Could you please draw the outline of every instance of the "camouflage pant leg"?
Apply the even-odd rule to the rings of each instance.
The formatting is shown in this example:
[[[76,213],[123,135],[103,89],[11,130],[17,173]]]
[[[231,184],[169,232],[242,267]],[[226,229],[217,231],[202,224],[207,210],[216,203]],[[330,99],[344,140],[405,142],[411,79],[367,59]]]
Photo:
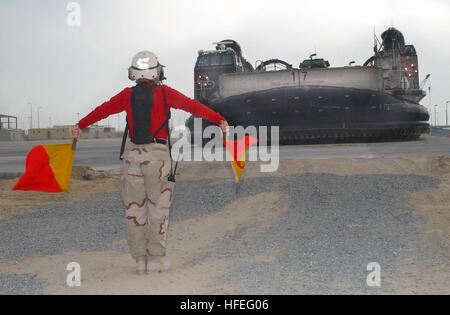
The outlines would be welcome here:
[[[170,159],[168,153],[167,147],[159,145],[153,145],[151,149],[153,161],[142,166],[142,171],[144,175],[146,192],[149,204],[147,239],[147,253],[156,256],[165,256],[166,252],[167,232],[169,220],[169,215],[174,187],[174,183],[167,180],[170,172]]]
[[[163,145],[154,144],[142,146],[130,144],[124,155],[124,162],[122,182],[122,186],[123,198],[126,209],[127,225],[127,236],[132,256],[135,257],[143,256],[147,253],[157,256],[164,256],[165,254],[169,210],[174,186],[172,182],[168,182],[167,177],[170,171],[170,160],[167,147]]]
[[[126,215],[126,219],[127,237],[130,248],[131,254],[134,258],[146,255],[146,243],[145,239],[146,225],[148,218],[148,211],[147,200],[144,183],[144,176],[141,170],[140,163],[142,151],[130,148],[124,153],[122,183],[122,195],[124,203]]]

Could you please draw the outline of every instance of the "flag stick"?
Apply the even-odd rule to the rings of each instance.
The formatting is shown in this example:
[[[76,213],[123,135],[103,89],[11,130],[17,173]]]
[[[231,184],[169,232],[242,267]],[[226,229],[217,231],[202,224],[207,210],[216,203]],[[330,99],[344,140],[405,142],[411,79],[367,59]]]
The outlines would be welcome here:
[[[77,143],[77,139],[73,139],[72,146],[72,150],[75,151],[76,149]]]

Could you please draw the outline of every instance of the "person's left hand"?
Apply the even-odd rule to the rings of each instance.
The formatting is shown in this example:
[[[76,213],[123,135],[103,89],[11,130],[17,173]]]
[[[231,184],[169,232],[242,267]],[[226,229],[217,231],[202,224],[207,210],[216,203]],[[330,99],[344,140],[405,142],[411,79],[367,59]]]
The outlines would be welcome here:
[[[226,120],[222,120],[219,126],[224,134],[228,134],[229,130],[229,126]]]

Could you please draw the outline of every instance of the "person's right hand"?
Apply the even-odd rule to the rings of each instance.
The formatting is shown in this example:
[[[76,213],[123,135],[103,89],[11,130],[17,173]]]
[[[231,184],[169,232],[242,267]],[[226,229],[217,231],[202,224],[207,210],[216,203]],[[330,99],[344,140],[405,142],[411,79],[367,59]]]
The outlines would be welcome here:
[[[75,140],[79,141],[81,133],[81,131],[78,126],[79,125],[75,125],[72,130],[72,139]]]

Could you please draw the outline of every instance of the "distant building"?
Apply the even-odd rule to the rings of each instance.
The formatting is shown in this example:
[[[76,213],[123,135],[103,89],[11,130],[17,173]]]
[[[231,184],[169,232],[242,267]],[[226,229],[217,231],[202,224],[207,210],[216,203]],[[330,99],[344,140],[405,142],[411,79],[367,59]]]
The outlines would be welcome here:
[[[5,115],[0,115],[0,141],[23,141],[24,139],[25,134],[24,130],[21,130],[17,128],[17,117]]]
[[[72,139],[72,130],[73,126],[55,126],[52,128],[30,129],[28,133],[28,140],[57,140]],[[115,128],[100,126],[92,126],[82,130],[81,138],[84,139],[109,138],[115,138]]]
[[[112,138],[116,137],[115,132],[115,128],[109,127],[92,125],[92,126],[86,128],[82,130],[81,138],[84,139],[88,139],[107,138]]]
[[[71,139],[71,132],[72,126],[56,126],[52,128],[48,128],[30,129],[28,132],[28,140],[58,140]]]

